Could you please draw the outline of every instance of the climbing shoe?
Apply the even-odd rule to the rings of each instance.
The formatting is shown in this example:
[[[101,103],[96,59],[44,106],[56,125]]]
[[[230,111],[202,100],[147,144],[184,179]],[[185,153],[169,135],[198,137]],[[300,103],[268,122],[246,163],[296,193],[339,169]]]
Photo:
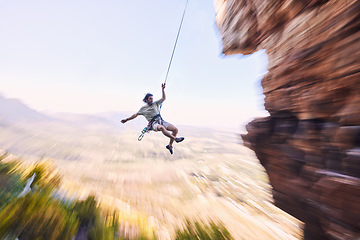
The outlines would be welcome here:
[[[184,139],[184,137],[179,137],[181,138],[177,138],[174,140],[178,143],[183,141]]]
[[[173,154],[173,147],[169,145],[166,146],[166,148],[171,152],[169,153]]]

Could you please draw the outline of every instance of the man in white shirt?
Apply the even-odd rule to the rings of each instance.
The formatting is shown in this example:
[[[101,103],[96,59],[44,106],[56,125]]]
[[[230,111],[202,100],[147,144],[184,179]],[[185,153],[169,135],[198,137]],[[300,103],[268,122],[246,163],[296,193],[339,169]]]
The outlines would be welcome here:
[[[156,131],[160,131],[166,136],[170,138],[170,143],[165,147],[171,152],[169,153],[173,154],[173,145],[172,147],[174,141],[178,143],[183,141],[184,137],[177,138],[178,129],[173,125],[163,120],[160,115],[160,111],[161,105],[166,99],[164,88],[165,90],[165,84],[162,84],[162,98],[154,102],[153,101],[153,95],[149,93],[145,96],[143,100],[146,104],[141,107],[139,111],[128,118],[121,120],[122,123],[126,123],[126,122],[135,118],[139,115],[143,115],[147,119],[150,124],[152,130]],[[172,133],[168,132],[171,131]]]

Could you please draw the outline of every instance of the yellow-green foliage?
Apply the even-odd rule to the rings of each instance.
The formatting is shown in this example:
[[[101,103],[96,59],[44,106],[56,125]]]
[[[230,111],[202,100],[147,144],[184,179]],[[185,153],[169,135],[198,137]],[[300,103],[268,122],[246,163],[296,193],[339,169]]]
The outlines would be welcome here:
[[[156,232],[149,222],[148,218],[143,214],[135,211],[130,213],[120,212],[118,215],[119,220],[118,221],[123,224],[127,224],[130,226],[136,227],[138,231],[139,239],[146,239],[150,240],[157,239],[156,234]]]
[[[50,197],[49,192],[45,191],[37,191],[33,193],[17,199],[5,207],[0,213],[0,238],[4,238],[8,235],[17,237],[20,239],[65,239],[71,239],[77,231],[78,221],[75,214],[67,211],[61,202]]]
[[[87,236],[87,240],[105,240],[120,239],[115,237],[118,235],[118,228],[119,224],[115,217],[115,212],[112,216],[114,221],[106,221],[109,217],[97,207],[97,203],[94,196],[89,196],[85,201],[79,201],[74,204],[73,211],[77,213],[78,218],[80,222],[80,227],[88,229]]]
[[[88,240],[111,240],[122,239],[119,235],[118,233],[119,225],[117,221],[114,213],[112,217],[111,217],[111,221],[107,220],[110,218],[108,215],[104,221],[102,218],[96,218],[92,227],[88,232],[87,237]]]
[[[231,235],[225,227],[221,224],[215,224],[214,222],[210,222],[210,224],[204,224],[197,222],[192,223],[188,220],[187,219],[185,228],[181,230],[177,230],[176,233],[176,240],[231,240],[233,239]]]
[[[10,174],[13,170],[13,169],[17,167],[17,163],[16,162],[6,163],[1,163],[1,160],[0,163],[0,209],[10,202],[11,202],[14,197],[15,197],[21,192],[25,185],[25,182],[21,180],[21,174],[15,173]]]
[[[149,240],[157,239],[156,232],[149,222],[146,216],[136,212],[130,213],[105,211],[99,208],[94,195],[89,197],[83,201],[70,202],[55,198],[52,191],[60,185],[60,177],[53,165],[49,162],[42,161],[22,170],[18,162],[3,163],[0,156],[0,239],[39,240],[60,240],[73,239],[79,231],[85,231],[87,240],[118,240],[127,239],[123,232],[119,232],[120,225],[125,223],[137,230],[136,239]],[[194,239],[225,240],[232,239],[228,231],[224,226],[211,223],[208,225],[203,225],[197,222],[193,223],[187,222],[185,229],[176,231],[176,239]],[[19,197],[19,194],[25,186],[26,182],[35,172],[36,176],[31,186],[32,190],[24,196]]]
[[[54,199],[51,194],[53,188],[56,184],[43,188],[39,187],[23,197],[18,197],[25,185],[27,179],[22,177],[25,173],[20,167],[19,162],[5,162],[0,161],[0,199],[2,204],[0,206],[0,239],[12,239],[16,238],[24,240],[31,239],[71,239],[76,233],[78,226],[78,221],[76,215],[67,210],[65,205],[59,200]],[[37,181],[39,185],[45,186],[48,181],[45,181],[47,174],[47,170],[45,165],[38,164],[33,168],[28,168],[32,173],[35,172],[40,176]]]
[[[80,201],[75,203],[74,208],[74,212],[76,209],[77,213],[77,214],[82,226],[88,226],[93,225],[96,219],[99,218],[99,213],[100,215],[99,209],[97,209],[97,204],[94,196],[90,196],[84,201]]]
[[[112,221],[106,221],[108,216],[104,215],[98,207],[94,196],[90,196],[84,201],[79,201],[72,203],[66,203],[54,197],[53,190],[60,185],[60,177],[53,165],[49,162],[42,161],[28,167],[24,170],[20,169],[18,162],[12,162],[4,163],[0,160],[0,239],[9,239],[30,240],[34,239],[39,240],[58,239],[60,240],[73,239],[77,233],[80,226],[84,227],[87,231],[87,239],[102,240],[123,239],[118,235],[119,224],[114,212]],[[32,191],[22,197],[19,196],[27,181],[35,172],[36,177],[31,185]]]
[[[36,174],[35,178],[32,184],[32,186],[34,185],[38,185],[39,187],[46,188],[51,188],[51,189],[59,187],[60,183],[60,176],[56,168],[52,162],[48,161],[37,161],[33,166],[28,168],[30,170],[26,178],[30,178],[34,173]]]

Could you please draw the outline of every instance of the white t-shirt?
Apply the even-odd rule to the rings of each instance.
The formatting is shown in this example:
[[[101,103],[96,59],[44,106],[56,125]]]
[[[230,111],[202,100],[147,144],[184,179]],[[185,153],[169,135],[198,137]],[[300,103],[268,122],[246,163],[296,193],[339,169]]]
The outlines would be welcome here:
[[[162,99],[156,101],[151,105],[150,106],[147,104],[141,107],[137,114],[139,115],[143,115],[147,120],[149,123],[153,118],[153,117],[159,114],[160,114],[160,107],[163,101],[162,102]]]

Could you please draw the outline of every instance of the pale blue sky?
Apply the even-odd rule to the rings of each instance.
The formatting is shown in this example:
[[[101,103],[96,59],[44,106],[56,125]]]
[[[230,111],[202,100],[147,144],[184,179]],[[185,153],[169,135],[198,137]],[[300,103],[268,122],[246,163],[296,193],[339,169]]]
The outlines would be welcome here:
[[[109,111],[125,111],[136,112],[141,106],[143,96],[148,92],[154,93],[155,100],[161,97],[161,83],[163,82],[186,0],[102,0],[65,0],[59,1],[37,0],[0,0],[0,94],[9,97],[18,98],[36,110],[90,113]],[[265,114],[260,79],[266,71],[267,60],[265,52],[259,52],[251,56],[233,56],[223,57],[221,53],[221,37],[215,26],[215,14],[212,0],[190,0],[166,87],[167,99],[162,108],[162,117],[176,125],[185,125],[224,126],[235,129],[241,129],[244,122]]]

